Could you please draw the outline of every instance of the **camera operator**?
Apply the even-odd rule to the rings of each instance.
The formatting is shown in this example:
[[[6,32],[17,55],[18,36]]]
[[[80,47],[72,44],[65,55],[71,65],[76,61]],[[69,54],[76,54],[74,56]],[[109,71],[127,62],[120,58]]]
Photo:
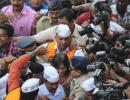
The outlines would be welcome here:
[[[93,63],[96,59],[96,49],[95,48],[97,47],[95,39],[97,38],[89,37],[87,43],[85,50],[86,51],[86,55],[87,59],[88,59]]]
[[[109,99],[118,100],[128,98],[130,97],[130,90],[129,83],[117,83],[117,82],[113,80],[109,80],[108,83],[97,84],[95,78],[91,78],[89,79],[88,79],[83,82],[81,86],[84,90],[86,92],[87,100],[111,100]]]
[[[83,90],[85,90],[87,98],[87,100],[94,100],[93,92],[96,87],[94,80],[94,78],[91,78],[86,80],[82,83],[81,88],[82,86]]]
[[[115,62],[116,66],[117,67],[114,67],[115,72],[129,81],[130,80],[129,76],[130,78],[130,73],[129,68],[130,70],[129,65],[129,56],[130,58],[129,51],[129,47],[130,49],[129,44],[130,44],[129,41],[129,37],[125,35],[120,35],[122,36],[119,36],[115,42],[114,46],[111,48],[109,55],[110,59],[111,59]]]
[[[107,64],[107,62],[110,63],[109,58],[106,56],[102,56],[104,55],[102,52],[102,55],[98,53],[95,54],[97,54],[96,57],[97,55],[95,62],[98,61],[96,62],[101,63],[97,65],[97,68],[101,70],[100,74],[96,74],[96,75],[95,79],[97,84],[99,82],[107,84],[111,84],[119,82],[125,83],[129,82],[127,80],[120,76],[120,73],[119,75],[114,72],[115,69],[117,70],[117,71],[118,73],[118,69],[117,69],[115,67],[113,71],[112,67],[113,68],[112,66],[121,66],[120,63],[115,64],[113,65]],[[127,90],[124,90],[126,95],[127,95],[128,98],[129,96],[129,88],[125,89]],[[88,93],[91,94],[91,93],[92,92]],[[98,49],[100,48],[95,48]]]
[[[117,35],[121,34],[125,34],[127,31],[125,29],[115,22],[111,21],[111,9],[109,5],[105,3],[98,2],[96,3],[95,3],[93,7],[95,7],[96,12],[96,16],[93,21],[92,23],[85,27],[84,26],[84,30],[80,32],[80,36],[81,34],[82,36],[89,33],[92,33],[95,37],[100,38],[101,38],[100,34],[101,35],[103,36],[101,37],[106,37],[108,39],[113,39],[113,37],[115,37]]]
[[[94,37],[89,37],[87,43],[85,50],[86,51],[86,55],[87,59],[88,59],[92,62],[95,62],[97,60],[96,57],[96,52],[99,51],[106,51],[108,53],[110,49],[109,45],[106,43],[102,41],[101,41],[98,39]]]

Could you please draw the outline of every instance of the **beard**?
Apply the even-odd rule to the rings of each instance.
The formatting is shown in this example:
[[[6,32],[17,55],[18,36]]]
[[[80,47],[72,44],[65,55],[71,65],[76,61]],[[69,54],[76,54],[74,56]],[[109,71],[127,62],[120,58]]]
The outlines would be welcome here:
[[[16,11],[20,11],[21,12],[23,7],[22,7],[18,5],[13,5],[13,10]]]

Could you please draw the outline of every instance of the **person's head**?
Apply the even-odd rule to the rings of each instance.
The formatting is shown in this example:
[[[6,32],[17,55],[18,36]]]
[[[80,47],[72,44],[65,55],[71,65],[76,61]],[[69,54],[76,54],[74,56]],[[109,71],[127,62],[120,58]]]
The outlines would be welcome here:
[[[13,6],[13,10],[16,11],[22,11],[22,9],[24,5],[24,0],[11,0],[11,5]]]
[[[95,61],[95,56],[96,56],[94,52],[92,51],[88,51],[86,55],[87,59],[89,59],[91,61]]]
[[[72,5],[70,0],[61,0],[62,6],[64,8],[72,8]]]
[[[45,67],[44,68],[44,73],[43,78],[44,76],[44,82],[49,92],[50,92],[54,94],[55,93],[57,88],[58,88],[59,82],[59,75],[57,71],[53,66],[49,65]]]
[[[87,65],[91,64],[89,63],[91,62],[84,57],[78,56],[73,56],[70,60],[71,73],[74,78],[77,78],[83,75],[84,73],[85,75],[88,71],[87,70]]]
[[[31,60],[29,67],[30,72],[31,70],[32,76],[33,78],[37,78],[40,79],[40,84],[44,83],[43,82],[43,76],[44,66],[38,63],[32,62]]]
[[[16,43],[16,46],[21,50],[27,52],[34,51],[32,50],[36,49],[36,43],[34,39],[30,37],[26,36],[23,36],[25,37],[21,37]]]
[[[94,6],[96,9],[96,16],[98,16],[99,12],[102,16],[103,18],[104,16],[104,22],[107,22],[107,19],[109,21],[111,17],[112,11],[110,5],[106,4],[108,3],[100,2],[96,2],[94,5]]]
[[[125,13],[128,3],[127,0],[117,0],[116,2],[117,6],[116,7],[117,11],[121,13]]]
[[[81,85],[81,86],[86,93],[86,96],[87,100],[94,100],[93,93],[93,92],[96,87],[94,80],[94,78],[92,78],[85,80]]]
[[[22,84],[21,89],[21,100],[35,100],[38,94],[39,88],[39,79],[35,78],[32,78],[27,80]]]
[[[43,2],[45,0],[29,0],[29,2],[33,8],[39,7]]]
[[[56,29],[56,34],[55,39],[57,43],[58,48],[61,52],[65,50],[70,44],[72,36],[71,38],[71,32],[68,26],[63,24],[59,24]]]
[[[73,6],[74,5],[75,6],[80,5],[84,3],[84,0],[70,0]]]
[[[129,40],[129,36],[125,35],[121,35],[116,39],[115,44],[117,43],[117,46],[124,46],[125,45],[127,40]]]
[[[58,71],[60,77],[66,76],[70,74],[69,73],[70,63],[68,58],[67,55],[63,54],[58,54],[56,55],[55,55],[51,61],[51,63]]]
[[[48,7],[48,14],[52,21],[52,22],[57,24],[58,23],[58,19],[59,13],[62,8],[62,6],[60,0],[53,0],[49,2]]]
[[[64,24],[68,25],[72,33],[74,29],[74,20],[76,16],[73,10],[74,9],[69,8],[65,8],[61,10],[59,14],[58,21],[59,24]]]
[[[97,49],[96,51],[97,47],[97,41],[99,40],[93,37],[89,37],[91,38],[88,38],[87,44],[85,49],[86,53],[87,60],[88,58],[90,61],[94,61],[95,59],[96,54],[95,56]]]
[[[11,25],[7,24],[0,23],[0,47],[2,47],[6,46],[11,43],[11,39],[12,39],[14,33],[14,29]]]
[[[26,53],[32,52],[35,48],[36,50],[37,45],[36,47],[36,43],[34,39],[30,37],[26,36],[25,36],[23,37],[22,37],[19,39],[18,40],[16,43],[16,47],[20,48],[19,49],[19,52],[15,55],[18,57]]]

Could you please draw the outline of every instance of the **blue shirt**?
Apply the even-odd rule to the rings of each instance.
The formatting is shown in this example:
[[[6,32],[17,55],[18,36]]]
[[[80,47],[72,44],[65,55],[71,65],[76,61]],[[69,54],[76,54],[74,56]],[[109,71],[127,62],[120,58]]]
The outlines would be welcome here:
[[[25,2],[25,6],[26,5],[32,8],[33,10],[38,11],[44,10],[48,10],[48,3],[46,2],[42,3],[39,7],[32,7],[32,6],[29,2]],[[47,13],[44,15],[48,15],[48,11]]]
[[[59,85],[57,89],[56,90],[56,91],[54,95],[49,92],[45,84],[42,84],[39,88],[39,94],[37,95],[42,96],[47,96],[49,99],[54,100],[63,100],[64,96],[65,98],[65,93],[63,87],[64,86]]]

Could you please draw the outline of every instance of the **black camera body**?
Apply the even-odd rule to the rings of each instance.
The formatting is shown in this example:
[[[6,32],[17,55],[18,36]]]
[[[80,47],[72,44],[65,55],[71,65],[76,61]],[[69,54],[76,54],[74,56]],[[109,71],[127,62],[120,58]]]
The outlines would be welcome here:
[[[123,63],[123,65],[126,58],[127,60],[129,53],[129,52],[127,48],[123,47],[121,48],[113,48],[110,50],[109,57],[115,61],[121,63]]]
[[[123,94],[123,90],[127,88],[127,86],[129,83],[124,84],[126,83],[117,83],[115,84],[97,84],[98,92],[97,90],[95,94],[94,92],[94,97],[99,99],[100,100],[111,100],[109,99],[120,100],[125,99],[125,96]]]
[[[100,3],[102,2],[98,2],[94,5],[97,10],[96,18],[94,19],[90,25],[85,26],[83,30],[78,33],[82,36],[88,33],[90,33],[94,32],[93,28],[90,26],[93,25],[95,26],[101,23],[102,22],[107,23],[105,24],[109,24],[108,18],[108,14],[111,10],[110,11],[110,6],[106,4]]]
[[[90,33],[94,32],[93,28],[90,26],[92,25],[96,26],[102,22],[104,22],[102,21],[106,22],[108,18],[108,14],[104,11],[102,12],[97,14],[97,16],[90,25],[85,26],[83,30],[78,33],[82,36],[88,33]]]

